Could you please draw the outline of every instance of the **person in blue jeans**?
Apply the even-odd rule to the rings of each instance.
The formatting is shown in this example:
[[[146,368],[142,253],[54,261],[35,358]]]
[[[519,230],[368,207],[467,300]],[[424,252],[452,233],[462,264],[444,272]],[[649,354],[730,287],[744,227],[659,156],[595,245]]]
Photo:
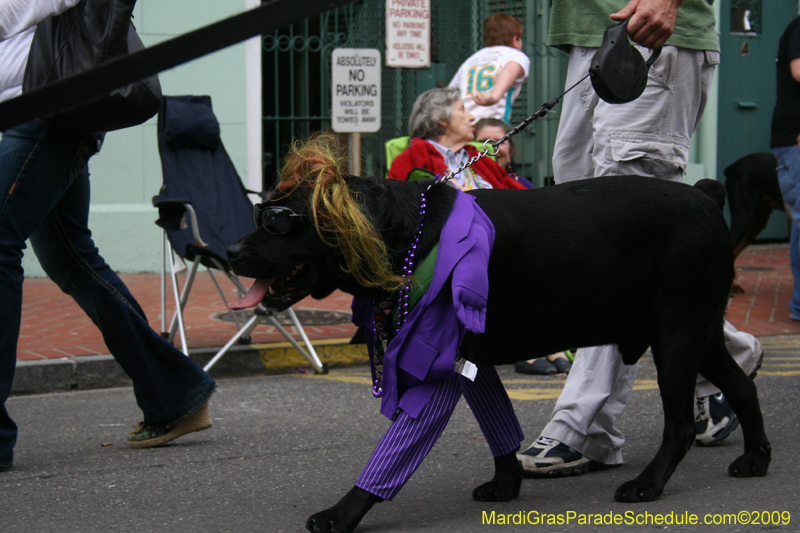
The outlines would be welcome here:
[[[778,162],[778,176],[782,194],[789,215],[792,219],[790,246],[790,258],[794,282],[794,289],[789,311],[791,320],[800,321],[800,16],[789,24],[780,38],[776,57],[777,77],[777,95],[773,114],[771,132],[771,146]]]
[[[150,327],[143,311],[125,285],[99,254],[88,227],[90,192],[88,161],[101,147],[105,135],[77,133],[35,120],[3,131],[0,140],[0,325],[0,471],[12,470],[17,427],[5,407],[13,382],[20,325],[24,274],[21,259],[28,239],[48,276],[76,301],[102,332],[107,347],[132,381],[136,400],[144,415],[144,421],[127,437],[130,445],[137,448],[158,446],[187,433],[212,427],[208,401],[216,386],[214,380],[195,363],[172,346]],[[35,24],[51,14],[64,11],[77,0],[39,0],[27,3],[0,3],[0,101],[12,98],[21,92],[22,77]]]

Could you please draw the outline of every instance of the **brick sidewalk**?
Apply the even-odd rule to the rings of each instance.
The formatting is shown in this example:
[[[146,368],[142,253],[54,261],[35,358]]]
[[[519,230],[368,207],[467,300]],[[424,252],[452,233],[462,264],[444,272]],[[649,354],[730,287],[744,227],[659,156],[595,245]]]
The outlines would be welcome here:
[[[103,354],[108,351],[99,332],[73,301],[62,293],[49,279],[26,279],[24,291],[21,334],[18,345],[17,359],[30,361]],[[738,328],[758,336],[764,336],[800,333],[800,323],[789,319],[788,305],[791,297],[793,280],[790,266],[788,245],[756,245],[747,249],[737,260],[737,281],[746,291],[734,296],[729,306],[728,319]],[[225,311],[209,275],[201,271],[195,284],[186,317],[188,343],[190,348],[220,347],[236,332],[233,324],[216,319],[213,315]],[[160,277],[156,273],[121,276],[144,309],[153,328],[160,331]],[[316,301],[308,298],[296,305],[294,309],[319,309],[349,313],[350,297],[343,293],[335,293],[324,300]],[[348,321],[341,324],[305,327],[310,340],[349,338],[355,329]],[[281,342],[286,339],[272,326],[260,325],[253,334],[253,343]],[[230,300],[236,299],[235,291],[228,292]]]
[[[99,331],[72,299],[64,294],[48,279],[26,279],[23,290],[22,324],[17,354],[17,360],[42,360],[76,356],[108,354],[108,350]],[[222,346],[237,332],[235,324],[214,317],[225,311],[221,298],[209,275],[204,270],[198,273],[189,299],[185,317],[187,340],[190,349]],[[316,326],[303,325],[310,340],[350,338],[356,329],[349,322],[351,296],[337,292],[323,300],[305,299],[294,306],[295,311],[306,309],[336,311],[347,314],[340,324]],[[120,275],[144,310],[152,327],[161,332],[160,276],[156,274]],[[252,343],[284,342],[285,338],[274,326],[261,324],[252,333]],[[171,318],[174,308],[169,281],[167,285],[168,297],[167,315]],[[226,279],[214,272],[223,290],[233,286]],[[226,292],[229,301],[238,300],[236,291],[232,288]],[[297,333],[293,326],[284,326],[291,334]]]
[[[739,329],[757,336],[767,336],[800,333],[800,322],[789,319],[789,305],[792,295],[794,279],[792,275],[788,245],[760,245],[748,247],[737,259],[736,264],[737,275],[736,280],[746,292],[733,296],[728,308],[728,320]]]

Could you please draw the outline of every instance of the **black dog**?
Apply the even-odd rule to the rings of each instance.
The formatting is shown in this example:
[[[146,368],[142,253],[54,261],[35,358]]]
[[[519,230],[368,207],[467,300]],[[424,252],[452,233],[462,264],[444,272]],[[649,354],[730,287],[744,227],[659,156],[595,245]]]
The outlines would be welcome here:
[[[484,335],[467,334],[461,346],[461,356],[477,364],[508,364],[577,347],[617,343],[626,364],[634,364],[650,346],[657,369],[665,422],[662,444],[650,464],[636,478],[621,485],[614,495],[618,502],[654,501],[696,438],[692,404],[698,371],[723,391],[742,423],[746,451],[729,466],[729,474],[737,477],[766,476],[771,454],[754,384],[729,355],[723,340],[723,318],[734,273],[731,240],[721,210],[725,193],[720,183],[704,180],[695,186],[638,177],[607,177],[526,191],[484,190],[470,192],[494,225],[496,236],[489,263],[489,297]],[[250,298],[273,308],[284,308],[308,295],[321,299],[338,288],[361,298],[380,298],[384,292],[356,281],[341,239],[328,223],[331,213],[320,211],[320,184],[334,181],[360,205],[387,248],[390,263],[398,273],[417,228],[420,191],[429,186],[427,218],[417,255],[425,255],[436,243],[458,191],[446,185],[337,175],[336,170],[321,171],[310,163],[309,167],[283,182],[258,209],[281,206],[290,210],[274,210],[276,218],[227,248],[230,261],[236,273],[259,279]],[[309,518],[309,531],[351,531],[379,498],[355,486],[338,504]],[[501,484],[519,483],[509,474]],[[306,180],[298,175],[316,174],[322,177]]]
[[[777,167],[777,159],[771,151],[746,155],[724,169],[724,174],[727,178],[726,187],[731,218],[730,230],[734,248],[734,260],[749,245],[753,242],[766,226],[773,210],[784,211],[785,207],[778,180]]]

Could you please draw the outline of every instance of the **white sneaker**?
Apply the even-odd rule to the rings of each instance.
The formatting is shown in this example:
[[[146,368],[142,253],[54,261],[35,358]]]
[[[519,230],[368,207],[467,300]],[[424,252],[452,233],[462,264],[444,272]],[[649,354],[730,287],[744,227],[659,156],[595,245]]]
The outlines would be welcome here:
[[[522,452],[517,454],[517,458],[521,463],[525,474],[534,477],[555,477],[585,474],[589,471],[592,461],[584,456],[579,452],[557,440],[546,437],[540,436],[529,448]]]

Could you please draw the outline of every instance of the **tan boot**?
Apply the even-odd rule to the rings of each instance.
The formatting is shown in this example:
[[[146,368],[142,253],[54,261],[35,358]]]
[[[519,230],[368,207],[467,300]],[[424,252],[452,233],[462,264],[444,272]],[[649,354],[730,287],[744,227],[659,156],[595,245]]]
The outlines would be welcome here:
[[[212,427],[212,421],[208,401],[197,410],[172,426],[152,427],[145,426],[144,423],[140,423],[135,430],[128,435],[128,441],[131,447],[136,448],[147,448],[159,446],[176,439],[185,434],[204,430]]]

